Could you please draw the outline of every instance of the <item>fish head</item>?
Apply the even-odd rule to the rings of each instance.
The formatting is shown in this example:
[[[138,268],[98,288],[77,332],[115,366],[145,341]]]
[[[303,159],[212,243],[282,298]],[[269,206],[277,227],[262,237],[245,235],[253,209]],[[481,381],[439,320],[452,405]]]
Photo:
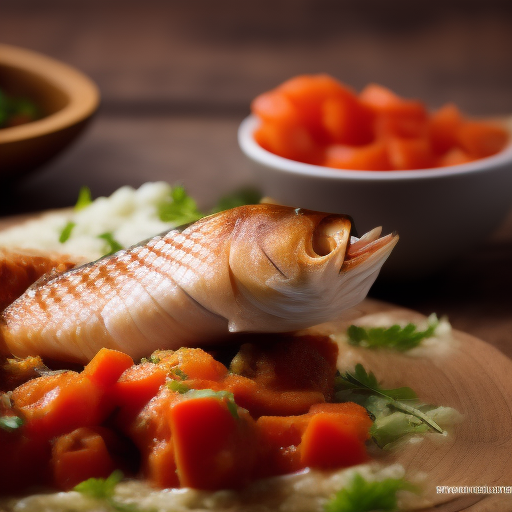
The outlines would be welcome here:
[[[254,330],[256,325],[267,325],[269,331],[276,330],[294,330],[341,318],[343,311],[361,302],[375,280],[382,265],[398,240],[398,236],[393,234],[380,238],[380,229],[373,230],[359,239],[353,235],[354,228],[352,219],[347,215],[325,213],[276,205],[256,205],[251,208],[251,215],[241,215],[234,230],[230,250],[229,263],[235,287],[239,296],[240,314],[230,320],[230,331]],[[268,317],[267,324],[257,315],[243,312],[249,307]]]

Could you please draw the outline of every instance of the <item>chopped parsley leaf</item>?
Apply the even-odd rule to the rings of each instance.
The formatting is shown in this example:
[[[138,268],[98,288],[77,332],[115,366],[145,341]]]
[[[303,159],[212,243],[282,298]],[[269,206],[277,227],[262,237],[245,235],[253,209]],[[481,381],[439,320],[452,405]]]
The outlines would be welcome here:
[[[186,193],[185,189],[181,186],[176,186],[172,188],[169,199],[158,206],[158,212],[160,219],[164,222],[172,222],[178,225],[194,222],[204,216],[198,209],[195,200]]]
[[[177,392],[183,394],[189,391],[190,391],[190,389],[187,385],[182,382],[175,380],[171,380],[167,383],[167,387],[172,391]]]
[[[386,348],[399,351],[406,351],[416,347],[421,343],[421,341],[434,335],[439,322],[436,316],[432,315],[429,319],[428,327],[423,331],[418,331],[416,325],[409,323],[403,328],[396,324],[388,328],[377,327],[368,329],[355,325],[351,325],[347,331],[349,343],[372,349],[381,348]]]
[[[225,391],[223,390],[219,391],[215,391],[211,389],[202,389],[198,390],[191,390],[187,392],[184,396],[188,399],[193,399],[209,397],[214,397],[220,400],[225,402],[229,411],[234,418],[237,419],[239,418],[238,413],[238,409],[232,392]]]
[[[338,376],[336,380],[336,385],[338,390],[337,397],[347,399],[359,403],[368,409],[375,415],[368,405],[368,397],[374,396],[380,397],[385,407],[398,411],[407,415],[411,415],[431,429],[439,433],[444,433],[443,429],[430,417],[418,407],[403,402],[417,400],[417,395],[411,388],[405,387],[393,389],[385,389],[380,386],[375,375],[371,372],[368,373],[361,364],[357,364],[353,373],[347,372],[343,375]],[[396,438],[411,432],[407,427],[402,432],[395,431]],[[376,443],[380,445],[376,438]]]
[[[59,242],[61,243],[65,243],[70,237],[73,229],[76,225],[76,223],[71,221],[69,221],[64,227],[61,232],[59,238]]]
[[[24,423],[23,418],[16,416],[0,416],[0,429],[10,432],[14,431],[20,428]]]
[[[405,480],[401,479],[388,478],[380,481],[366,481],[360,474],[356,473],[349,485],[338,491],[335,495],[324,507],[324,512],[362,512],[385,511],[396,512],[398,510],[397,492],[401,490],[415,491],[414,486]]]
[[[78,198],[76,203],[74,207],[75,211],[78,211],[83,209],[88,206],[93,202],[91,192],[88,186],[82,186],[79,191]]]
[[[113,254],[118,251],[123,249],[124,247],[113,237],[112,233],[107,232],[99,235],[98,234],[98,238],[100,238],[106,241],[107,245],[107,250],[105,254],[104,253],[105,256]]]
[[[119,482],[123,479],[123,473],[117,469],[107,478],[90,478],[75,486],[74,490],[90,497],[97,499],[111,499],[114,495],[115,488]]]

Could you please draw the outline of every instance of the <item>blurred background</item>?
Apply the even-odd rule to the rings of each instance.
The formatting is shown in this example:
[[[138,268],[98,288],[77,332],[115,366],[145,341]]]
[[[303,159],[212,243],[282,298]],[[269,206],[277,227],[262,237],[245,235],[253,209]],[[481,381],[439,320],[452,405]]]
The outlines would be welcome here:
[[[98,84],[102,99],[101,108],[85,134],[65,153],[47,165],[45,171],[22,182],[3,199],[3,212],[72,205],[80,185],[88,184],[95,195],[108,194],[124,183],[136,186],[148,180],[181,181],[203,206],[213,203],[221,193],[250,181],[249,168],[236,143],[236,129],[248,112],[251,99],[296,74],[326,72],[360,91],[368,82],[378,82],[407,97],[424,99],[432,108],[452,100],[470,115],[496,115],[512,112],[512,2],[505,0],[414,1],[398,0],[215,0],[144,0],[2,0],[0,20],[0,41],[41,52],[80,69]]]
[[[512,114],[512,3],[508,0],[257,0],[144,0],[2,0],[0,15],[0,42],[41,52],[80,69],[98,84],[102,99],[100,109],[83,135],[64,153],[47,164],[43,170],[17,183],[3,184],[0,190],[0,214],[6,215],[74,204],[80,186],[89,185],[94,196],[106,195],[125,184],[137,186],[146,181],[182,182],[203,208],[211,206],[220,195],[251,182],[250,166],[237,146],[236,134],[239,124],[248,113],[251,99],[296,74],[326,72],[358,90],[370,82],[378,82],[406,97],[423,99],[432,109],[452,100],[467,114],[488,116]],[[419,287],[375,289],[374,295],[426,312],[448,313],[455,326],[491,341],[511,354],[512,339],[512,272],[510,264],[512,249],[510,219],[488,245],[439,277]]]

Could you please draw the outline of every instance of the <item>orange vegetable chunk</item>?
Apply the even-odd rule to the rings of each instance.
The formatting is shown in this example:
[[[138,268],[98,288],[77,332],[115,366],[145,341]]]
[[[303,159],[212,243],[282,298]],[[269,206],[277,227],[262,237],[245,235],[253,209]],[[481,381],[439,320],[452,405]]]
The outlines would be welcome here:
[[[445,153],[456,146],[458,142],[457,138],[459,129],[462,123],[462,116],[458,108],[453,104],[450,103],[445,105],[431,115],[429,126],[429,134],[432,148],[435,153],[440,154]]]
[[[447,166],[458,165],[468,163],[476,159],[469,155],[461,149],[456,147],[450,150],[440,157],[438,161],[438,166],[443,167]]]
[[[383,141],[377,141],[373,143],[365,146],[330,145],[326,152],[325,166],[341,169],[386,171],[392,169],[386,145]]]
[[[372,422],[365,409],[355,404],[350,404],[347,412],[320,412],[314,413],[304,433],[300,447],[301,460],[305,467],[324,469],[346,467],[362,463],[369,459],[366,451],[365,442],[369,437],[368,432]],[[359,408],[360,412],[353,412]]]
[[[104,348],[102,348],[87,365],[82,374],[99,386],[106,388],[113,385],[119,378],[124,371],[131,367],[134,363],[132,358],[128,355],[120,351]]]
[[[82,427],[56,439],[53,445],[51,462],[54,482],[57,487],[63,490],[70,490],[79,483],[91,478],[106,478],[115,470],[115,463],[107,448],[105,437],[115,435],[106,429]]]
[[[178,476],[182,486],[208,490],[234,488],[244,485],[249,479],[254,467],[256,452],[256,433],[253,421],[248,414],[238,408],[238,417],[234,417],[226,402],[216,397],[187,398],[174,404],[169,413]]]
[[[258,144],[266,150],[282,157],[301,162],[315,164],[319,162],[321,157],[321,151],[306,128],[300,125],[293,124],[287,125],[263,122],[255,132],[254,137]]]
[[[325,100],[329,98],[338,98],[343,97],[347,98],[351,95],[356,96],[349,89],[341,85],[338,81],[326,74],[320,74],[318,75],[301,75],[288,80],[279,86],[277,90],[287,98],[295,107],[300,119],[300,123],[309,130],[314,140],[320,143],[326,142],[329,138],[323,122],[323,108]]]
[[[251,105],[252,111],[263,120],[274,123],[289,126],[295,124],[300,123],[300,117],[295,106],[293,104],[285,95],[276,90],[274,90],[260,95],[254,99]]]
[[[27,382],[13,391],[12,398],[16,408],[20,409],[26,420],[25,428],[34,436],[40,436],[47,439],[64,434],[80,427],[96,425],[105,419],[109,412],[113,409],[113,405],[105,401],[104,392],[90,380],[82,375],[71,371],[67,371],[59,374],[40,377]]]
[[[399,170],[424,169],[432,167],[435,163],[428,138],[403,138],[393,137],[387,141],[388,155],[391,163],[394,169]]]
[[[497,153],[503,149],[507,143],[509,138],[507,131],[501,126],[486,122],[474,121],[464,121],[458,131],[458,141],[461,148],[474,158],[481,158],[491,156]]]

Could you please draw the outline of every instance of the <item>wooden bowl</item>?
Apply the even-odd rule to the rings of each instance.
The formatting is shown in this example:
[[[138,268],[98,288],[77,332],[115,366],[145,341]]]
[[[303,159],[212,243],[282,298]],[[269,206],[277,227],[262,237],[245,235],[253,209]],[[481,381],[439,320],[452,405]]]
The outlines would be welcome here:
[[[28,50],[7,45],[0,44],[0,87],[7,95],[26,97],[35,103],[43,113],[43,118],[18,126],[0,129],[0,180],[17,179],[39,167],[66,147],[83,129],[99,106],[99,91],[95,84],[83,74],[67,65],[45,56]]]

